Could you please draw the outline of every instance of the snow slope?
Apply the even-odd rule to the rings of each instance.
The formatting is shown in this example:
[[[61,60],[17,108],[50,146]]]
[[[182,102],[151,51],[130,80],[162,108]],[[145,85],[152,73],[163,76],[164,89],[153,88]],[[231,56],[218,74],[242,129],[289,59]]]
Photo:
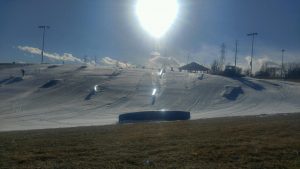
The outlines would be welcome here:
[[[151,110],[177,110],[190,111],[193,119],[227,116],[236,116],[266,114],[300,112],[300,85],[296,83],[281,81],[269,80],[260,80],[249,78],[244,78],[234,79],[218,76],[197,74],[182,72],[168,72],[160,77],[157,70],[137,69],[127,69],[119,70],[111,68],[101,68],[87,67],[75,65],[61,65],[57,66],[45,65],[28,65],[20,67],[13,67],[5,68],[1,67],[0,72],[0,131],[64,127],[111,124],[117,122],[118,115],[127,112]],[[155,103],[156,104],[152,105],[152,92],[155,87],[157,91]],[[21,78],[20,68],[26,69],[26,76]],[[97,85],[97,92],[94,91],[94,85]]]

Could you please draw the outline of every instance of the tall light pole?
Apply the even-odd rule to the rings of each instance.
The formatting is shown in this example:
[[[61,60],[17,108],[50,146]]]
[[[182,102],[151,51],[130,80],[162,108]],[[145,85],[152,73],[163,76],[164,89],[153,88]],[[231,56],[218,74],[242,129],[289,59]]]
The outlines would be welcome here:
[[[252,45],[251,56],[251,60],[250,64],[251,68],[251,73],[250,73],[252,77],[253,63],[253,57],[254,43],[254,37],[259,34],[255,32],[256,33],[250,33],[246,35],[248,36],[252,36]]]
[[[220,71],[222,71],[225,64],[225,52],[226,48],[225,43],[222,43],[221,48],[220,64]]]
[[[283,79],[284,78],[283,73],[283,60],[285,49],[283,49],[281,50],[282,54],[282,59],[281,72],[281,78]]]
[[[51,27],[46,25],[40,25],[42,26],[38,26],[38,28],[43,29],[43,33],[42,44],[41,59],[41,65],[43,63],[44,57],[44,47],[45,33],[46,29],[49,29]]]
[[[236,39],[235,48],[235,70],[236,68],[237,59],[238,45],[238,41]]]

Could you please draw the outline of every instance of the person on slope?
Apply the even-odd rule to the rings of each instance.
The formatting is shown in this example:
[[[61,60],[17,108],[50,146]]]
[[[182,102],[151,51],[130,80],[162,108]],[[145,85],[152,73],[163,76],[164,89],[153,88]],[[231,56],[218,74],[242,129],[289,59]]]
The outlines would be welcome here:
[[[21,69],[22,79],[25,75],[25,70],[23,69]]]

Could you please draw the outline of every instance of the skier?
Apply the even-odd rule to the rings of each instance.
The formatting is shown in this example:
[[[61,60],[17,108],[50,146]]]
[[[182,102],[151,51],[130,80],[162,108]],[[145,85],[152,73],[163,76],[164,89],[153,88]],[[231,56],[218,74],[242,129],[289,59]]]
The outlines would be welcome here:
[[[25,70],[23,69],[21,69],[22,77],[22,79],[25,75]]]

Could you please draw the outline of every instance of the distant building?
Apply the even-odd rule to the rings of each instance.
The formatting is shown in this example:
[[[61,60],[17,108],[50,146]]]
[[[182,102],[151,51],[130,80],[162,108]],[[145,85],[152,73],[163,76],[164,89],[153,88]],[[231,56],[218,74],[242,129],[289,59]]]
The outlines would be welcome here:
[[[199,72],[208,73],[208,72],[210,69],[203,66],[197,63],[193,62],[192,63],[185,65],[181,67],[179,67],[179,71],[185,70],[189,72]]]

